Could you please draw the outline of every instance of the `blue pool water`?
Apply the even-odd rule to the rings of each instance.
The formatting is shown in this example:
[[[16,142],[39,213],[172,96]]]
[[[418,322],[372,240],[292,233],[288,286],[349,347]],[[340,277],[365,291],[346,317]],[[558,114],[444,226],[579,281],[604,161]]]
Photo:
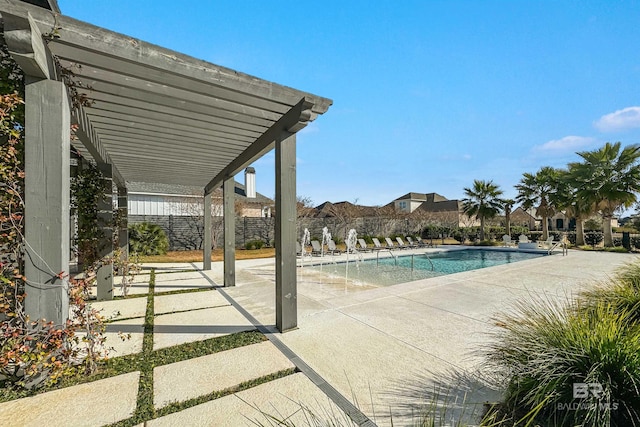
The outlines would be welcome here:
[[[358,262],[350,261],[348,279],[379,285],[389,285],[479,269],[545,256],[544,254],[489,250],[469,249],[470,250],[449,251],[427,254],[416,254],[412,257],[402,255],[395,257],[387,252],[381,252],[377,258]],[[322,271],[336,276],[344,276],[346,271],[346,263],[329,263],[322,266]],[[318,271],[318,266],[314,267]]]

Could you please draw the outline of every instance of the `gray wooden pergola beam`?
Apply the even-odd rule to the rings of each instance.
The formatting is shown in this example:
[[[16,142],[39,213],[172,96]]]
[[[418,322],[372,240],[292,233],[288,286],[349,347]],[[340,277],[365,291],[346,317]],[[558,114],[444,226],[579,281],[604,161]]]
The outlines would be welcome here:
[[[235,181],[233,176],[223,181],[223,206],[224,250],[223,258],[224,268],[224,287],[235,286],[235,248],[236,244],[235,233]]]
[[[69,225],[70,203],[70,133],[70,117],[66,89],[63,83],[51,80],[34,80],[28,76],[25,88],[25,233],[25,275],[27,279],[25,305],[25,311],[32,321],[43,319],[64,327],[69,313],[68,285],[57,274],[69,272],[70,236]]]
[[[211,208],[212,204],[212,198],[211,194],[205,194],[203,200],[203,219],[204,223],[203,238],[203,270],[207,271],[211,270],[211,266],[212,232],[212,212]]]
[[[264,127],[265,130],[274,123],[269,120],[255,117],[243,116],[228,111],[215,109],[205,105],[197,105],[185,102],[180,104],[180,108],[176,108],[175,102],[170,102],[163,100],[157,100],[157,102],[152,102],[148,99],[140,99],[129,96],[118,96],[108,93],[92,91],[91,98],[96,101],[97,105],[117,111],[120,105],[127,105],[137,109],[164,112],[171,114],[175,113],[177,117],[183,117],[188,114],[191,117],[223,124],[233,128],[245,128],[245,125]],[[203,118],[208,116],[208,120]]]
[[[295,133],[304,127],[313,117],[312,109],[313,105],[311,100],[305,97],[300,100],[272,126],[264,133],[249,147],[240,155],[234,159],[231,163],[214,177],[205,187],[205,194],[208,194],[221,185],[226,178],[232,177],[269,151],[274,147],[276,139],[280,138],[283,132]]]
[[[126,187],[125,181],[118,169],[113,163],[100,138],[94,129],[92,124],[85,112],[84,107],[77,105],[72,110],[72,122],[78,126],[75,132],[76,137],[81,141],[84,147],[98,164],[108,164],[112,165],[111,172],[111,176],[118,186]]]
[[[276,326],[280,333],[297,328],[297,290],[295,233],[296,229],[296,135],[284,131],[275,142],[276,178],[276,193],[275,197],[276,209],[275,231],[276,267]]]
[[[209,95],[210,85],[192,80],[185,80],[175,81],[180,86],[169,86],[163,83],[155,83],[153,73],[149,73],[145,65],[138,65],[112,58],[108,60],[97,54],[83,51],[74,53],[75,60],[61,62],[72,66],[78,64],[82,66],[73,68],[74,74],[86,84],[97,90],[101,90],[101,85],[114,85],[146,92],[150,92],[181,100],[188,99],[192,102],[215,106],[230,111],[237,110],[244,114],[260,117],[269,112],[282,114],[288,110],[289,105],[283,104],[267,99],[222,88],[217,89],[215,98]],[[65,59],[64,45],[59,45],[55,52],[59,56]],[[100,62],[104,62],[103,69],[94,66]],[[158,79],[162,80],[166,79],[165,74],[160,74]],[[144,75],[144,80],[135,76],[138,75]]]

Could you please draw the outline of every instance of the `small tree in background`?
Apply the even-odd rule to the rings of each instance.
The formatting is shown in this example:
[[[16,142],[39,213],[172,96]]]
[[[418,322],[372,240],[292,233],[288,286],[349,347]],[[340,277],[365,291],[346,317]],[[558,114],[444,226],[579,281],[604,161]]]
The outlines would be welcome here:
[[[169,241],[163,229],[158,225],[145,222],[132,225],[129,228],[129,247],[131,252],[141,255],[162,255],[167,253],[169,246]]]

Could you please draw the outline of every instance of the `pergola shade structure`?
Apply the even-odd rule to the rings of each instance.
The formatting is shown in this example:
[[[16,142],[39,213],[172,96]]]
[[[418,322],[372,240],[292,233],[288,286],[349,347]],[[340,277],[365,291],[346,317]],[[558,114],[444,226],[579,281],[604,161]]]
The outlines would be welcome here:
[[[37,85],[47,80],[65,86],[69,97],[69,122],[78,125],[77,136],[79,140],[71,142],[82,154],[93,159],[104,170],[109,170],[116,185],[124,190],[127,182],[142,182],[176,184],[201,187],[205,197],[251,163],[275,147],[283,162],[277,160],[276,187],[293,194],[276,194],[276,204],[284,203],[276,213],[276,223],[282,223],[282,234],[276,236],[278,259],[276,265],[295,271],[295,236],[291,229],[295,224],[295,133],[330,107],[331,100],[266,81],[122,35],[17,0],[0,0],[0,14],[4,20],[5,37],[11,53],[27,76],[27,103],[66,104],[50,97]],[[42,106],[26,117],[26,145],[51,144],[51,130],[43,129],[43,135],[31,137],[28,128],[47,121],[46,115],[63,116],[61,123],[53,126],[64,126],[65,104],[56,111],[46,111]],[[27,188],[26,229],[29,230],[29,198],[51,197],[36,188]],[[231,233],[225,233],[225,258],[234,257]],[[281,283],[282,277],[292,277],[290,273],[278,274],[276,278],[277,287],[290,285]],[[294,320],[277,326],[282,330],[296,326]],[[292,291],[283,293],[295,300],[295,273]],[[232,282],[233,271],[226,271],[224,276]],[[34,166],[26,158],[26,174]],[[228,258],[224,269],[234,269]],[[50,174],[65,173],[69,171],[45,171]],[[225,198],[233,198],[233,192],[225,192]],[[41,251],[54,251],[45,244]],[[232,212],[225,212],[225,218],[234,216]],[[289,180],[283,186],[278,183],[283,179]],[[30,100],[30,85],[35,92]],[[38,281],[45,282],[48,277],[40,277]],[[211,263],[205,258],[205,269]],[[60,271],[69,269],[63,264]]]

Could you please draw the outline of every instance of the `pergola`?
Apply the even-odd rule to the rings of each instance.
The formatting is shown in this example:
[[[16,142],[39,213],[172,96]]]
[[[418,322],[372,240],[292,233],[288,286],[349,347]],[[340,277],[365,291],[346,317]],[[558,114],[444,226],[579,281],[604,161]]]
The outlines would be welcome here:
[[[64,282],[56,273],[69,271],[70,149],[72,145],[85,156],[92,158],[108,181],[104,187],[110,192],[112,179],[118,189],[118,205],[126,210],[127,182],[147,182],[198,186],[203,188],[205,212],[204,270],[211,269],[211,193],[222,185],[224,213],[224,286],[235,286],[234,175],[275,147],[276,174],[276,327],[282,332],[297,326],[296,280],[296,133],[330,108],[331,100],[256,78],[61,15],[55,0],[23,2],[16,0],[0,0],[0,14],[4,22],[5,38],[12,56],[24,71],[26,79],[25,156],[25,221],[27,296],[24,307],[32,319],[46,318],[62,325],[68,316],[68,297]],[[98,271],[98,299],[110,298],[113,285],[113,271],[110,265]],[[100,213],[107,218],[113,210],[107,200]],[[77,141],[70,141],[70,127],[77,124]],[[113,248],[106,247],[103,254],[109,254]]]

